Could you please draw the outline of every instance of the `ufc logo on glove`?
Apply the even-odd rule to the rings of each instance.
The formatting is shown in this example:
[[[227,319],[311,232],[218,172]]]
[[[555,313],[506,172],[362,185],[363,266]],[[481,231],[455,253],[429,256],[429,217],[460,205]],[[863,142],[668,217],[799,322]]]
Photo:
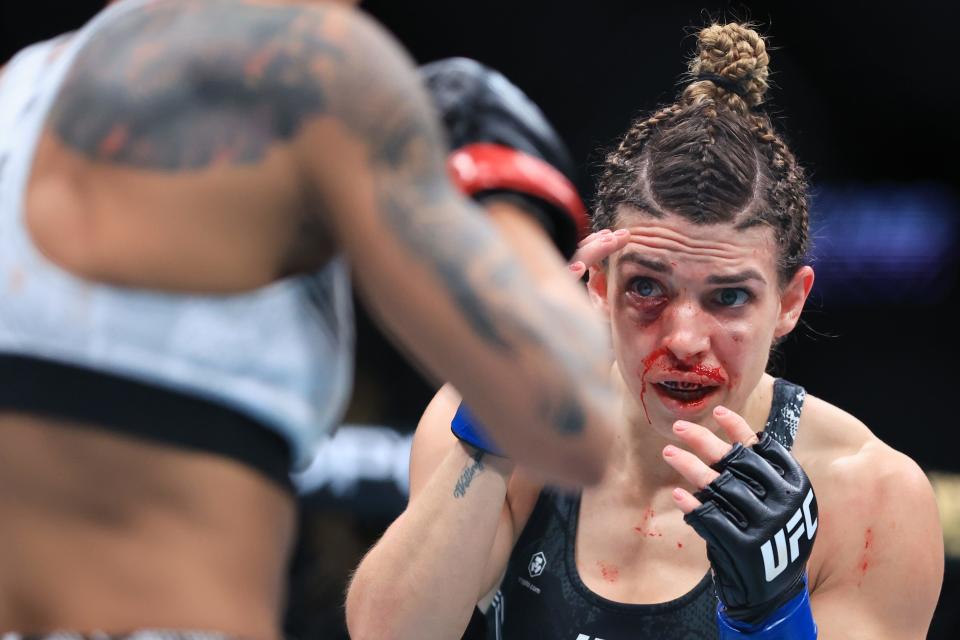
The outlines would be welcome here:
[[[707,543],[707,553],[713,572],[714,585],[719,599],[717,617],[721,640],[799,638],[816,639],[816,626],[810,609],[805,569],[813,547],[818,526],[818,509],[815,494],[806,473],[787,450],[765,432],[760,432],[757,443],[749,448],[736,443],[727,455],[711,467],[721,475],[695,495],[702,504],[683,517]]]
[[[818,526],[818,519],[812,515],[810,506],[815,497],[811,488],[805,497],[802,507],[796,510],[784,529],[779,530],[772,539],[767,540],[761,547],[766,582],[770,582],[784,571],[789,563],[795,561],[800,557],[799,538],[806,532],[807,540],[812,540]],[[789,535],[790,553],[788,561],[787,556],[786,541]],[[777,552],[777,562],[774,561],[773,546],[775,541]]]

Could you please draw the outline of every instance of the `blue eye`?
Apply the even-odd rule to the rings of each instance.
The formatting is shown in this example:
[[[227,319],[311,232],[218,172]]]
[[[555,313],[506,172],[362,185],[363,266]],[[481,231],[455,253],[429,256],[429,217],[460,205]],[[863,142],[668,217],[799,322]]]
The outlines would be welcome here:
[[[660,297],[664,295],[663,288],[654,280],[647,278],[640,277],[631,280],[628,286],[628,291],[637,295],[643,298],[656,297]]]
[[[739,307],[751,301],[752,295],[748,290],[740,288],[727,288],[717,291],[714,298],[717,304],[726,307]]]

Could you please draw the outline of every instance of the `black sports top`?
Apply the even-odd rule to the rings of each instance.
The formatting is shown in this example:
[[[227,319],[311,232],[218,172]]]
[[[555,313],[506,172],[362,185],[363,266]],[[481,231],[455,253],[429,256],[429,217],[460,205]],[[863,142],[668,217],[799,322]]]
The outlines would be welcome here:
[[[512,553],[501,587],[486,615],[488,640],[635,640],[640,639],[677,640],[718,638],[715,617],[717,603],[709,573],[689,592],[672,601],[654,604],[626,604],[610,601],[590,591],[580,578],[575,564],[575,540],[581,497],[544,489]],[[777,378],[774,387],[774,395],[765,430],[788,449],[792,447],[797,430],[805,392],[804,388]]]

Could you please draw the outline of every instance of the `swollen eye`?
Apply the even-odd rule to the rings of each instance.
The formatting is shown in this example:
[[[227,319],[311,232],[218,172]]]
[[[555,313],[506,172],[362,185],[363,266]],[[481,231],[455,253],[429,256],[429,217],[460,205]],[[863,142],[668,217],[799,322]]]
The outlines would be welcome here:
[[[646,278],[636,278],[629,283],[628,290],[637,295],[643,297],[656,297],[662,295],[662,288],[653,280]]]

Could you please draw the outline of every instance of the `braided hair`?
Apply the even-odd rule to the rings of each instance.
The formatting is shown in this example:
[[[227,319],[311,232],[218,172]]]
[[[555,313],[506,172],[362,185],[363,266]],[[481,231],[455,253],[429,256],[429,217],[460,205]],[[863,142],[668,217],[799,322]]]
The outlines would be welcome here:
[[[690,81],[673,104],[634,121],[612,152],[606,156],[599,181],[593,224],[595,229],[616,228],[621,207],[630,207],[657,219],[673,213],[698,224],[733,223],[738,230],[765,224],[773,230],[778,249],[778,268],[781,284],[785,284],[804,262],[809,246],[807,182],[802,168],[777,132],[769,116],[760,109],[768,86],[769,60],[764,39],[749,24],[712,24],[699,32],[698,51],[689,64]]]

